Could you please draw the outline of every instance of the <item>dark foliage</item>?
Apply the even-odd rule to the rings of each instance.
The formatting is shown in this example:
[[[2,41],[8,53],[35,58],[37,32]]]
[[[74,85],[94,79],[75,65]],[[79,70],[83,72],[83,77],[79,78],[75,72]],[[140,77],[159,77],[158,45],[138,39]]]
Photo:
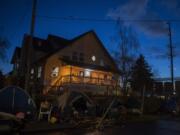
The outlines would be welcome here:
[[[144,89],[145,89],[145,93],[151,93],[152,95],[153,83],[153,78],[152,80],[153,75],[151,71],[151,69],[147,62],[146,63],[145,59],[143,55],[140,55],[138,59],[136,61],[132,69],[131,80],[131,82],[132,90],[137,92],[141,93],[142,96],[143,90]]]
[[[5,78],[3,74],[1,70],[0,73],[0,89],[4,87],[5,79]]]

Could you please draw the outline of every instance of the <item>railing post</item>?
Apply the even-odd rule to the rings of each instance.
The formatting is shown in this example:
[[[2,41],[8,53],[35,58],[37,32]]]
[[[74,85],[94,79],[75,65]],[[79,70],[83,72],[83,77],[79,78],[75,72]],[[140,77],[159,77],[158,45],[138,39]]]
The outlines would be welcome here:
[[[70,66],[70,84],[72,81],[72,66]]]

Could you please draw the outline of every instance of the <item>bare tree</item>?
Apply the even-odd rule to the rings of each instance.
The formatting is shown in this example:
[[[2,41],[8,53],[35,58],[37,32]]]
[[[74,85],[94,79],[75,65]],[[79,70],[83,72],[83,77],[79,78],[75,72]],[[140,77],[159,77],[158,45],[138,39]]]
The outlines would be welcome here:
[[[129,92],[128,91],[127,87],[131,73],[131,69],[138,53],[138,49],[140,44],[139,45],[139,40],[137,39],[135,31],[132,28],[132,27],[124,25],[124,24],[120,19],[117,23],[117,30],[118,32],[116,36],[116,40],[115,40],[117,43],[118,44],[117,49],[114,53],[115,61],[117,62],[118,66],[122,73],[121,75],[121,79],[123,91],[125,95]]]

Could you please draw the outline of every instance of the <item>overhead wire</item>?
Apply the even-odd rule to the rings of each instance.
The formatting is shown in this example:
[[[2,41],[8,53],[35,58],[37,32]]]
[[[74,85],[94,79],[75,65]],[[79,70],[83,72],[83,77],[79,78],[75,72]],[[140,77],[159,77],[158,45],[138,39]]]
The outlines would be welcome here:
[[[119,21],[130,22],[180,22],[180,19],[128,19],[124,18],[112,19],[107,19],[91,18],[86,18],[76,17],[70,16],[66,17],[60,16],[59,17],[55,16],[50,16],[40,15],[35,16],[39,18],[53,19],[60,20],[79,21],[95,22],[115,22]]]

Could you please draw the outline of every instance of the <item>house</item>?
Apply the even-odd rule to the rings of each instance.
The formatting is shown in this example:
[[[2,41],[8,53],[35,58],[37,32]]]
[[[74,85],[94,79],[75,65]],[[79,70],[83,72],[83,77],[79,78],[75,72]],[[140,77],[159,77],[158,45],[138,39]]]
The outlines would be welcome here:
[[[119,85],[119,79],[120,73],[114,61],[99,39],[94,31],[90,31],[85,33],[70,40],[52,35],[48,35],[47,39],[41,39],[33,36],[33,45],[31,46],[30,41],[31,37],[25,34],[21,48],[16,48],[11,62],[14,66],[14,71],[18,73],[18,76],[24,77],[24,79],[28,79],[27,84],[27,88],[29,92],[33,95],[46,95],[59,92],[66,90],[73,90],[82,91],[92,95],[110,95],[117,94],[120,88]],[[32,50],[29,56],[28,54],[28,50]],[[30,72],[27,71],[28,67],[29,65]]]
[[[157,96],[164,97],[168,97],[172,95],[176,95],[179,99],[180,97],[180,77],[174,77],[174,85],[173,83],[174,88],[172,88],[172,83],[171,78],[155,78],[154,87],[154,94]],[[174,89],[175,91],[172,90]]]

